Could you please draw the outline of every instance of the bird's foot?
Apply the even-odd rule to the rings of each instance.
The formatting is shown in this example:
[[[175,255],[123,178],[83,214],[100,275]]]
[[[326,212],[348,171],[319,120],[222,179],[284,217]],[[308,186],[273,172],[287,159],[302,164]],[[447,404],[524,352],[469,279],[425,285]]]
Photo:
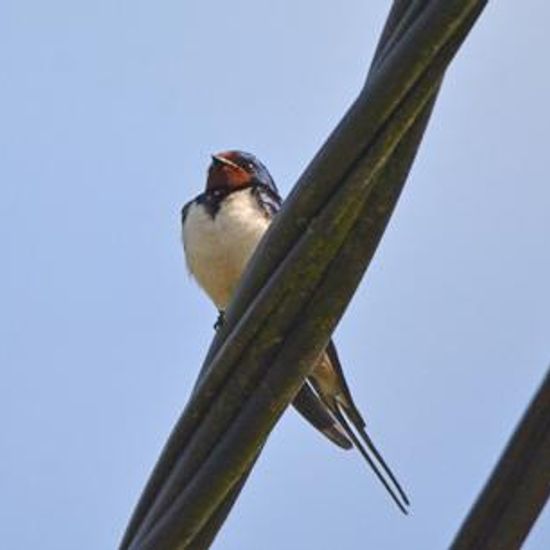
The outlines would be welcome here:
[[[218,330],[222,327],[225,321],[225,313],[223,310],[219,310],[218,318],[217,319],[215,323],[213,328],[217,331]]]

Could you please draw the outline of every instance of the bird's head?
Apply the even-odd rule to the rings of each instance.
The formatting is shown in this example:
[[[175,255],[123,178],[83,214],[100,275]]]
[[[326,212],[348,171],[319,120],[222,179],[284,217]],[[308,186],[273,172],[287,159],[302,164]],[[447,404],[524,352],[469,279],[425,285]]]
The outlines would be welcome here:
[[[212,162],[209,168],[206,186],[207,191],[221,190],[229,193],[245,188],[257,186],[264,186],[269,188],[276,193],[278,192],[274,182],[266,167],[252,154],[245,152],[233,150],[234,151],[227,151],[212,155]]]

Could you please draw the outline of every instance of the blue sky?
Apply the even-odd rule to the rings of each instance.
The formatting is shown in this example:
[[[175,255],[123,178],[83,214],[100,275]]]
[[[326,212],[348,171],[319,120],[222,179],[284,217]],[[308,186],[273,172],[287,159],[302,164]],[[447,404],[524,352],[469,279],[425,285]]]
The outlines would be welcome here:
[[[266,163],[285,194],[359,91],[390,1],[313,2],[161,2],[97,0],[93,2],[5,0],[0,8],[0,152],[0,243],[3,261],[0,276],[0,416],[3,426],[0,442],[0,538],[7,549],[79,550],[114,548],[165,440],[185,402],[212,335],[216,312],[185,272],[179,241],[179,206],[201,190],[210,153],[231,147],[253,151]],[[249,483],[214,547],[223,550],[251,548],[297,550],[312,548],[440,549],[449,544],[549,364],[550,196],[547,172],[550,82],[547,67],[549,5],[533,0],[528,7],[517,1],[490,4],[449,71],[425,139],[403,195],[374,262],[337,331],[336,340],[355,398],[368,420],[371,433],[413,498],[413,514],[405,519],[394,508],[358,455],[331,447],[290,410],[277,426]],[[525,547],[529,550],[543,550],[550,539],[550,512],[545,510]]]

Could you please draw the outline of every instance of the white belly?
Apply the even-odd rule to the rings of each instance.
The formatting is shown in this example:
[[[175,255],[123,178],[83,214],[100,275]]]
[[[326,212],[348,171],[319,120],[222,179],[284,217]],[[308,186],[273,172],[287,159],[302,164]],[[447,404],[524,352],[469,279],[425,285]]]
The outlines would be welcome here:
[[[225,309],[240,278],[255,248],[269,225],[270,220],[258,212],[258,207],[249,189],[232,193],[222,203],[215,217],[211,217],[202,205],[193,204],[189,208],[182,231],[182,235],[186,259],[190,272],[213,301],[218,309]]]

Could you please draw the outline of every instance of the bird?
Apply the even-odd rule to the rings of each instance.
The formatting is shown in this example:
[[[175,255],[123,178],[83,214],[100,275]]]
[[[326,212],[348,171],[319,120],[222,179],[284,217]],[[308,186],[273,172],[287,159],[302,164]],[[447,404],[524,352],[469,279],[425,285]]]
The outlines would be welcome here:
[[[253,252],[279,210],[283,201],[274,180],[263,163],[251,153],[238,150],[229,150],[212,155],[207,174],[205,190],[184,205],[181,211],[181,234],[185,259],[189,272],[213,302],[219,313],[215,328],[223,324],[224,312]],[[410,502],[404,490],[367,433],[365,422],[351,395],[335,345],[331,340],[309,376],[295,397],[293,404],[300,414],[333,443],[344,449],[356,448],[371,468],[399,509],[407,515]]]

